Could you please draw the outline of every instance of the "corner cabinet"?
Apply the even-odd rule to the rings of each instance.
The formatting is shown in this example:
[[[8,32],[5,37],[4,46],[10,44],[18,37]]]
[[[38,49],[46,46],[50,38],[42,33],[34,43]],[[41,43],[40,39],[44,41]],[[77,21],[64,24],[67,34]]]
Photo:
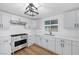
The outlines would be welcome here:
[[[63,39],[58,39],[60,38],[56,39],[56,53],[63,55],[71,55],[71,40]]]
[[[29,37],[28,35],[28,47],[29,47],[34,44],[35,40],[34,36],[30,35]]]
[[[5,14],[4,16],[4,14],[0,14],[0,29],[8,29],[10,25],[10,21],[9,23],[10,19],[10,16]]]

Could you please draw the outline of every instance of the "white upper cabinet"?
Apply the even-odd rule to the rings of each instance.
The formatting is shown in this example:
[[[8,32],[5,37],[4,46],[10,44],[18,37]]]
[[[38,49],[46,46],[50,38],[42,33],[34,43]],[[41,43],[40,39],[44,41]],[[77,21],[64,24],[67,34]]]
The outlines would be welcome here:
[[[79,10],[75,10],[75,11],[68,12],[64,14],[64,19],[63,17],[64,23],[64,28],[73,29],[79,29]]]
[[[76,13],[76,28],[79,29],[79,10],[77,10]]]
[[[0,29],[9,29],[10,25],[10,15],[4,14],[0,14]]]
[[[0,13],[0,29],[2,26],[2,15]]]
[[[73,29],[75,28],[76,24],[75,25],[76,19],[76,12],[74,11],[70,11],[72,12],[68,12],[64,14],[64,19],[63,17],[64,23],[64,28]]]
[[[8,29],[10,26],[10,16],[8,15],[3,15],[2,17],[2,21],[3,27],[4,29]]]

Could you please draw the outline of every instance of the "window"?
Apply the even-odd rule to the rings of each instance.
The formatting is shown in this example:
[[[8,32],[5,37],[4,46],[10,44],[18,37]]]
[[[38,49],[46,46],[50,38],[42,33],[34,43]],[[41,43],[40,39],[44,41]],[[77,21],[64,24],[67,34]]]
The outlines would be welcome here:
[[[58,32],[58,19],[54,20],[46,20],[45,23],[45,31],[52,32]]]
[[[45,21],[45,25],[47,25],[51,24],[50,20],[46,20],[48,21]]]

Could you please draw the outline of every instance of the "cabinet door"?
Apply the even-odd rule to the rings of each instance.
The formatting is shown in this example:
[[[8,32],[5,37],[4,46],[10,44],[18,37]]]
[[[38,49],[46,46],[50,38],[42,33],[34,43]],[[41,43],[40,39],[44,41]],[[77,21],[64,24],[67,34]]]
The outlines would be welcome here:
[[[48,39],[44,38],[43,40],[42,38],[42,47],[46,48],[47,50],[48,48]]]
[[[79,29],[79,10],[77,10],[76,13],[76,28]]]
[[[0,12],[0,29],[2,29],[2,14]]]
[[[39,36],[35,36],[35,44],[40,45],[41,43],[40,37]]]
[[[72,54],[75,55],[79,55],[79,46],[72,46]]]
[[[48,49],[53,52],[55,52],[55,38],[52,38],[48,40]]]
[[[30,45],[34,44],[34,37],[33,36],[29,36],[28,39],[28,46],[32,46]]]
[[[69,40],[62,39],[64,40],[63,44],[65,44],[61,47],[63,47],[63,55],[71,55],[71,41]]]
[[[74,29],[75,25],[76,13],[75,11],[71,11],[73,12],[68,12],[64,14],[64,19],[63,17],[64,21],[64,28],[73,29]]]
[[[0,25],[2,20],[1,17],[2,17],[0,13]]]
[[[79,41],[72,41],[72,54],[75,55],[79,55]]]
[[[8,29],[10,25],[10,24],[9,20],[10,22],[10,16],[8,15],[2,15],[2,23],[3,27],[1,28]]]
[[[10,55],[11,53],[11,47],[9,42],[2,42],[4,43],[0,44],[0,55]]]
[[[56,53],[59,54],[63,54],[63,50],[61,42],[61,39],[56,39]]]

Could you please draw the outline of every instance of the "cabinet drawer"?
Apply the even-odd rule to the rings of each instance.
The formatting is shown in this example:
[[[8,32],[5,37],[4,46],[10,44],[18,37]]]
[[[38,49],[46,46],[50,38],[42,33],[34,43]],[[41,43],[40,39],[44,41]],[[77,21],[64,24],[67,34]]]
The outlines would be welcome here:
[[[12,40],[15,41],[21,40],[21,36],[15,36],[17,37],[12,37]]]
[[[56,42],[58,42],[66,44],[71,44],[71,40],[64,39],[58,38],[60,39],[56,39]]]
[[[79,41],[72,41],[72,45],[77,46],[79,46]]]

